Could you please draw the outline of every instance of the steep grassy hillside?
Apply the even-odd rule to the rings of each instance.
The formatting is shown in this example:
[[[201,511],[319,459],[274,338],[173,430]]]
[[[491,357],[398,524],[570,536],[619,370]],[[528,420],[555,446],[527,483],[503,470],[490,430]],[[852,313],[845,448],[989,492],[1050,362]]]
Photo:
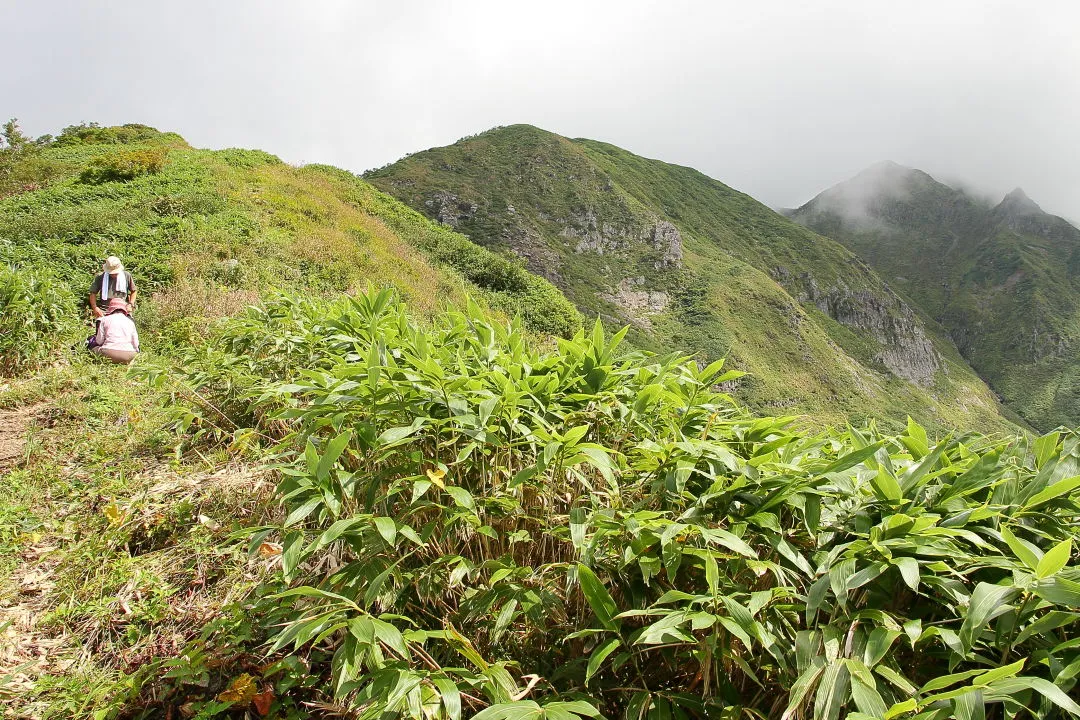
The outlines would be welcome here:
[[[116,128],[72,127],[53,141],[12,143],[0,150],[0,268],[8,267],[2,283],[7,317],[36,315],[26,277],[48,278],[36,286],[59,290],[57,317],[73,317],[104,257],[119,254],[135,277],[142,293],[136,318],[150,347],[188,342],[202,332],[203,318],[229,315],[275,289],[313,295],[354,291],[369,282],[394,287],[419,311],[429,313],[449,302],[461,304],[468,292],[509,313],[523,315],[534,330],[568,335],[581,324],[576,312],[554,287],[515,264],[475,246],[464,237],[431,222],[347,172],[324,166],[291,167],[265,152],[243,150],[206,151],[191,148],[177,135],[142,126]]]
[[[1062,219],[1045,213],[1019,189],[993,207],[934,180],[927,173],[884,162],[825,192],[793,213],[793,219],[844,243],[878,270],[897,290],[943,326],[967,360],[1023,419],[1037,427],[1048,428],[1080,422],[1080,253],[1080,231]]]
[[[523,257],[530,268],[558,284],[588,316],[598,314],[615,325],[631,324],[631,340],[640,347],[698,352],[707,358],[727,356],[752,375],[741,382],[738,395],[756,408],[808,412],[829,421],[874,416],[898,421],[907,413],[934,424],[1002,427],[994,399],[948,342],[938,339],[866,265],[839,244],[803,229],[747,196],[691,169],[642,158],[613,146],[586,140],[570,140],[527,125],[491,130],[447,147],[425,151],[365,175],[372,183],[489,248]]]

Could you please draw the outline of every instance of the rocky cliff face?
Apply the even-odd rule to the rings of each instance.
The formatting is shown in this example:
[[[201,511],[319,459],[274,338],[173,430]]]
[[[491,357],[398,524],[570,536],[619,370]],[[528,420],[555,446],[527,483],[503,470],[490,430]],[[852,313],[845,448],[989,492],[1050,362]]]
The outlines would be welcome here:
[[[854,291],[846,287],[833,286],[823,290],[809,273],[804,273],[794,276],[785,268],[776,268],[773,277],[791,289],[800,302],[813,304],[824,313],[841,324],[871,337],[879,345],[873,357],[895,375],[911,382],[926,386],[933,384],[935,375],[943,365],[942,358],[925,332],[910,307],[895,295],[885,297],[864,290]]]
[[[1012,409],[1035,427],[1043,430],[1080,423],[1080,372],[1076,357],[1080,334],[1080,230],[1061,218],[1046,212],[1018,187],[993,206],[914,169],[892,169],[896,181],[873,183],[866,180],[881,174],[867,171],[818,195],[794,213],[795,219],[822,234],[842,242],[897,288],[926,316],[935,318],[962,355]]]
[[[668,293],[660,290],[648,290],[646,279],[643,275],[636,278],[626,278],[620,281],[616,289],[612,292],[601,292],[601,297],[620,308],[624,317],[638,327],[647,330],[652,328],[651,317],[664,312],[670,304],[670,297]]]
[[[559,235],[574,240],[574,252],[602,255],[606,253],[627,253],[647,247],[655,251],[654,268],[680,267],[683,255],[682,237],[678,229],[670,222],[654,217],[650,223],[620,226],[600,220],[592,208],[573,218],[573,222],[563,227]]]

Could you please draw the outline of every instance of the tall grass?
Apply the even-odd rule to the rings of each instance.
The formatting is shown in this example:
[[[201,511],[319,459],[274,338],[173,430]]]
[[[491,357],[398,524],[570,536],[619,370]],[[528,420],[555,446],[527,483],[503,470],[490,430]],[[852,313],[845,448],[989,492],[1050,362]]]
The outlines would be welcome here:
[[[0,265],[0,376],[20,374],[34,370],[49,361],[66,342],[72,341],[77,328],[74,297],[61,280],[46,273],[24,267]]]
[[[1080,437],[1055,432],[1034,440],[969,435],[934,439],[912,421],[901,435],[880,434],[873,426],[811,434],[791,429],[789,419],[750,417],[714,387],[733,375],[682,360],[626,352],[598,326],[545,350],[529,342],[519,324],[492,324],[477,308],[443,313],[430,327],[416,322],[384,291],[325,305],[283,299],[228,324],[217,345],[183,357],[185,396],[198,399],[178,417],[185,427],[221,436],[278,438],[285,522],[256,534],[251,546],[279,559],[286,590],[259,604],[273,651],[297,657],[305,682],[330,688],[336,703],[362,718],[700,717],[839,718],[1053,717],[1080,711],[1075,699],[1080,659],[1080,571],[1073,565],[1080,496]]]

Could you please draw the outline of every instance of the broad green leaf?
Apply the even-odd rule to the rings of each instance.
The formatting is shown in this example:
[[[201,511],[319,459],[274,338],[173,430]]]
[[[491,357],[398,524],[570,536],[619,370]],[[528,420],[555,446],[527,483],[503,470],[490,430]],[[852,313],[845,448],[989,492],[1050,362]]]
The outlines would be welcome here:
[[[740,538],[729,531],[718,528],[711,528],[702,531],[702,535],[711,543],[717,544],[727,548],[737,553],[753,559],[757,559],[757,553],[745,542]]]
[[[1020,590],[1012,586],[1003,586],[980,582],[971,595],[965,618],[959,633],[959,638],[965,649],[969,649],[980,631],[987,622],[1008,608],[1007,603],[1019,595]]]
[[[1066,495],[1071,493],[1080,487],[1080,475],[1061,480],[1047,487],[1032,497],[1024,504],[1022,508],[1025,512],[1032,510],[1045,503],[1060,496]]]
[[[385,517],[376,517],[373,521],[378,532],[388,545],[394,546],[397,536],[397,529],[396,524],[393,519]]]
[[[1042,556],[1037,547],[1016,537],[1008,527],[1003,525],[1000,532],[1007,545],[1016,557],[1029,569],[1034,572],[1038,566]]]
[[[337,436],[327,444],[325,451],[319,460],[316,471],[317,478],[321,482],[325,482],[338,459],[352,438],[352,431],[345,431]]]
[[[792,686],[788,694],[788,705],[783,714],[781,720],[790,720],[799,714],[802,703],[810,692],[815,687],[824,671],[826,666],[824,659],[816,656],[809,667],[801,673]]]
[[[1072,540],[1069,538],[1057,544],[1047,552],[1039,562],[1036,568],[1035,573],[1037,578],[1042,579],[1055,575],[1065,567],[1070,558],[1072,550]]]
[[[918,485],[923,478],[929,473],[938,462],[948,445],[949,438],[945,438],[936,447],[902,478],[901,486],[905,494],[909,492]]]
[[[827,466],[818,473],[821,475],[826,475],[843,471],[855,466],[863,462],[876,454],[878,450],[882,447],[883,443],[879,441],[860,449],[847,454]]]
[[[918,591],[920,576],[919,563],[915,558],[909,557],[898,557],[893,559],[893,563],[898,569],[904,582],[911,590]]]
[[[377,439],[377,445],[383,448],[396,446],[417,432],[423,425],[422,418],[418,418],[412,425],[395,427],[390,428],[383,432]]]
[[[989,686],[996,693],[1004,695],[1011,695],[1025,689],[1033,689],[1067,712],[1075,716],[1080,715],[1080,706],[1074,701],[1061,689],[1046,679],[1035,677],[1014,677],[997,681]]]
[[[940,676],[933,679],[925,683],[919,690],[920,694],[926,695],[979,675],[986,671],[982,669],[976,669]]]
[[[289,527],[303,520],[324,502],[322,496],[316,496],[307,500],[301,505],[290,512],[284,523],[284,527]]]
[[[906,438],[911,442],[904,442],[911,452],[914,459],[918,460],[929,452],[928,438],[925,429],[908,416],[907,421],[907,434]]]
[[[585,677],[585,685],[587,686],[590,680],[600,668],[609,655],[621,646],[621,641],[617,638],[610,638],[595,649],[591,654],[587,665]]]
[[[899,631],[889,630],[885,628],[879,627],[870,632],[863,655],[863,661],[866,666],[872,668],[878,664],[887,654],[895,641],[901,634]]]
[[[519,604],[517,599],[511,599],[504,604],[496,620],[491,632],[492,641],[497,643],[509,627],[514,617],[516,611]]]
[[[903,498],[903,491],[895,478],[883,467],[871,478],[870,483],[876,495],[881,499],[889,501],[896,501]]]
[[[1033,592],[1042,599],[1055,604],[1080,609],[1080,583],[1069,580],[1059,575],[1038,581]]]
[[[874,672],[890,682],[890,683],[909,696],[917,694],[920,690],[915,686],[904,676],[899,672],[884,664],[879,664],[874,667]]]
[[[973,678],[973,685],[981,686],[990,684],[1000,679],[1010,677],[1022,671],[1026,662],[1025,658],[1008,665],[989,670]]]
[[[471,510],[475,508],[475,502],[473,496],[464,488],[456,486],[446,486],[444,490],[454,501],[456,505]]]
[[[432,678],[432,682],[439,691],[441,702],[446,711],[447,717],[451,720],[461,720],[461,704],[460,691],[457,685],[451,680],[447,678]]]
[[[984,720],[985,716],[985,707],[982,690],[970,690],[960,695],[952,700],[953,706],[953,717],[957,720]]]
[[[859,711],[873,717],[882,717],[887,709],[885,703],[877,689],[876,684],[870,672],[862,663],[849,659],[845,663],[850,675],[850,686],[851,696]]]
[[[607,589],[590,568],[579,563],[576,567],[578,580],[587,601],[603,627],[613,632],[618,632],[621,626],[621,622],[614,618],[618,611],[615,603]]]
[[[814,711],[814,720],[838,720],[841,711],[849,694],[850,680],[847,666],[843,660],[839,659],[828,665],[823,673],[815,696]]]
[[[587,512],[584,507],[575,507],[570,510],[569,517],[569,524],[572,544],[579,552],[584,545],[586,533]]]
[[[1033,444],[1037,468],[1041,468],[1056,454],[1057,448],[1060,438],[1060,432],[1054,431],[1036,439]]]
[[[919,705],[914,698],[910,698],[901,702],[895,704],[890,707],[883,716],[884,720],[890,720],[901,715],[915,711]]]

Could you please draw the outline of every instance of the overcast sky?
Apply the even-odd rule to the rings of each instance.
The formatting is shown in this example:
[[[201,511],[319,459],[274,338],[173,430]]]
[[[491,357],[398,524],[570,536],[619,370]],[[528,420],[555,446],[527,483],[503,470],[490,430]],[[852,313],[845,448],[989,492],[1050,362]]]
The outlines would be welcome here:
[[[1047,210],[1080,220],[1080,2],[1026,0],[789,2],[563,1],[279,1],[267,0],[57,2],[53,0],[0,0],[0,115],[19,117],[26,133],[43,134],[80,121],[141,122],[179,132],[197,147],[260,147],[292,163],[325,162],[359,172],[500,124],[529,123],[572,137],[602,139],[646,156],[692,166],[775,207],[800,205],[819,191],[884,158],[923,169],[943,180],[960,180],[998,196],[1019,185]]]

